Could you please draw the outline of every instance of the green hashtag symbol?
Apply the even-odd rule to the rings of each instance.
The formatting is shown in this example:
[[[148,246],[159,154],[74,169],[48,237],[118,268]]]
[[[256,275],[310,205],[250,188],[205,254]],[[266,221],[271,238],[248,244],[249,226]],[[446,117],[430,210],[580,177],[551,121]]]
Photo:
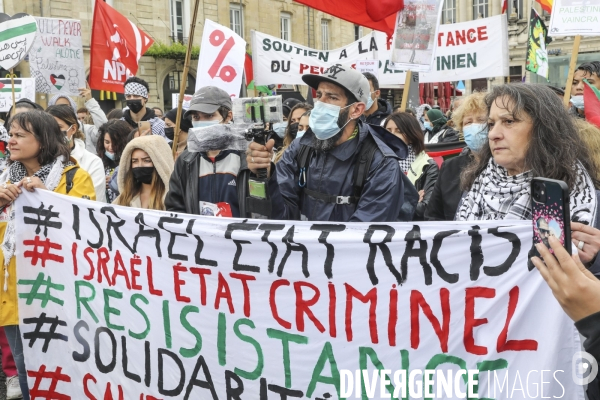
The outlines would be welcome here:
[[[55,290],[64,291],[64,285],[55,283],[52,282],[51,276],[48,276],[47,281],[43,272],[40,272],[35,280],[19,280],[18,285],[31,285],[32,287],[30,293],[19,293],[19,298],[27,299],[26,304],[31,306],[34,300],[40,300],[42,309],[46,307],[49,301],[51,301],[62,306],[64,301],[51,295],[50,291],[53,289]],[[45,285],[45,292],[40,292],[41,285]]]

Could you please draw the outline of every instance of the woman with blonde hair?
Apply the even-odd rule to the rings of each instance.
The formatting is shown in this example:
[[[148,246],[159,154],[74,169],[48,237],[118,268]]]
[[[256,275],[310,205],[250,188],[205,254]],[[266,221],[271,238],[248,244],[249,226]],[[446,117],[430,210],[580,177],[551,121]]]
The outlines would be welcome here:
[[[174,162],[171,156],[171,150],[163,137],[154,135],[136,137],[129,142],[122,153],[119,166],[118,183],[120,195],[114,200],[113,204],[138,208],[158,210],[166,210],[164,200],[169,188],[169,180],[174,168]]]

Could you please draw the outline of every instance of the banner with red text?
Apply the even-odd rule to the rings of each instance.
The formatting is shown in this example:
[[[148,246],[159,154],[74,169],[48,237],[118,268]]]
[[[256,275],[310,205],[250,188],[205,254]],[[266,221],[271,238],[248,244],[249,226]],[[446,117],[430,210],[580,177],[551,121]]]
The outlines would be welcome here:
[[[326,69],[335,64],[349,65],[356,69],[358,60],[376,60],[378,64],[378,72],[377,77],[382,88],[398,88],[405,83],[405,72],[396,67],[391,61],[391,42],[387,41],[385,33],[379,32],[374,32],[346,46],[333,50],[321,50],[311,48],[262,33],[257,31],[253,31],[253,52],[252,56],[254,71],[254,79],[258,85],[279,84],[305,84],[300,77],[305,74],[322,74]]]
[[[441,82],[451,82],[480,78],[509,76],[508,36],[506,15],[503,14],[488,18],[452,24],[440,24],[437,39],[437,46],[431,71],[427,73],[420,73],[420,83]]]
[[[386,398],[382,393],[398,391],[396,398],[430,398],[441,386],[440,375],[451,376],[451,394],[436,398],[458,398],[469,390],[472,398],[516,399],[547,398],[583,399],[583,390],[572,379],[573,355],[580,350],[579,336],[535,268],[530,270],[527,263],[532,237],[531,222],[423,223],[322,223],[216,218],[112,206],[38,190],[21,194],[16,205],[19,317],[31,398],[72,399],[318,399],[355,398]],[[418,371],[438,370],[433,383]],[[386,369],[383,384],[371,373]]]
[[[201,88],[207,86],[216,86],[226,91],[232,97],[239,97],[241,88],[244,65],[246,54],[246,41],[232,30],[208,19],[205,19],[202,39],[201,50],[198,63],[198,70],[195,90],[197,91]]]

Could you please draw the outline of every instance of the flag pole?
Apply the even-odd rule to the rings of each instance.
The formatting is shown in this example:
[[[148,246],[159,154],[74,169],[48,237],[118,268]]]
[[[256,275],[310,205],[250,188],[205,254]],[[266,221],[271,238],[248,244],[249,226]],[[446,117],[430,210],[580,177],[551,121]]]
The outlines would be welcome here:
[[[406,73],[405,83],[403,93],[400,110],[401,112],[405,112],[408,101],[409,92],[412,79],[412,71],[410,70],[409,69]]]
[[[176,158],[181,120],[182,116],[183,108],[182,108],[190,65],[191,55],[194,35],[200,0],[195,0],[194,10],[190,30],[187,49],[186,53],[183,73],[183,77],[182,77],[177,109],[177,113],[175,129],[172,147],[172,155],[174,159]]]
[[[577,61],[580,44],[581,39],[581,35],[576,35],[574,39],[570,62],[568,75],[567,80],[565,87],[565,92],[563,101],[565,107],[568,107],[569,105],[571,94],[571,90],[575,68]]]
[[[15,90],[14,81],[14,72],[12,67],[10,70],[11,83],[12,101],[13,109],[12,107],[13,113],[14,116],[14,111],[16,108]]]

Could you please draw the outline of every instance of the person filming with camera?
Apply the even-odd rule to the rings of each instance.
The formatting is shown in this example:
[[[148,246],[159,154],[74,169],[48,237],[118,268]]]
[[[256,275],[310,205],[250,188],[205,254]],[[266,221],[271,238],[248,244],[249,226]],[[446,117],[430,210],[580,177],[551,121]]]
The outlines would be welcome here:
[[[321,75],[306,74],[302,77],[303,81],[317,91],[317,100],[309,118],[309,128],[303,136],[294,140],[276,165],[272,163],[274,141],[270,140],[264,145],[254,142],[249,145],[246,160],[252,175],[261,175],[260,170],[267,170],[267,191],[271,206],[271,219],[290,220],[374,222],[396,221],[403,202],[403,184],[398,159],[407,154],[406,144],[378,126],[370,126],[359,119],[365,110],[370,93],[369,82],[361,73],[346,66],[338,64],[331,67]]]

